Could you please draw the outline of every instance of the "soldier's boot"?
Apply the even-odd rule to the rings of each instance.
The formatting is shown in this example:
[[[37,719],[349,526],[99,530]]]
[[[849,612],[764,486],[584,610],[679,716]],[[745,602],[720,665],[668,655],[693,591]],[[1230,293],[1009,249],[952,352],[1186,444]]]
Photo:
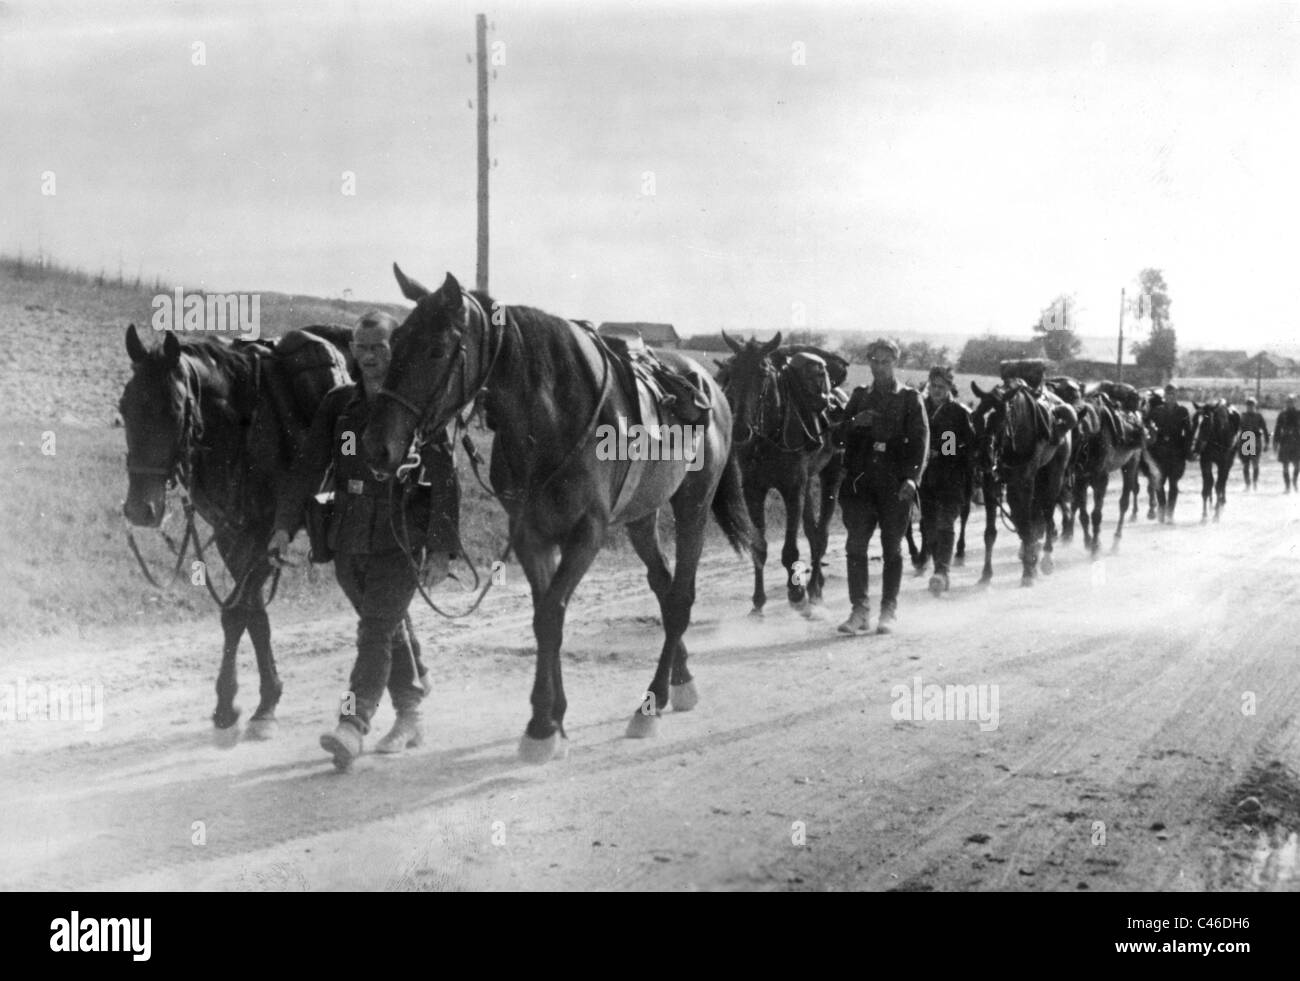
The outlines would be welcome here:
[[[890,605],[882,605],[876,630],[876,634],[889,634],[893,632],[893,625],[896,619],[896,611],[894,606]]]
[[[320,746],[332,755],[335,768],[341,771],[346,771],[363,751],[363,736],[361,730],[355,725],[345,720],[341,720],[333,731],[323,734],[320,738]]]
[[[402,754],[408,748],[418,747],[423,740],[420,708],[398,710],[393,727],[375,746],[375,752],[390,755]]]
[[[854,606],[847,620],[837,628],[838,632],[850,635],[862,635],[870,632],[870,620],[868,607],[862,604]]]

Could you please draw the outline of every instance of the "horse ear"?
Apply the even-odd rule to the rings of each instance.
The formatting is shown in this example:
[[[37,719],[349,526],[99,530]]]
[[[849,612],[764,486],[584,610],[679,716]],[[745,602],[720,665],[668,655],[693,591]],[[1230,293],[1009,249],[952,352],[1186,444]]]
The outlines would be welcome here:
[[[132,322],[126,330],[125,343],[127,352],[132,362],[137,363],[144,361],[148,355],[138,335],[136,327]]]
[[[727,367],[726,362],[715,358],[713,360],[715,364],[719,369],[723,369]]]
[[[406,276],[394,261],[393,271],[403,295],[414,302],[428,295],[430,291],[419,282]]]
[[[762,351],[763,355],[769,355],[776,351],[780,344],[782,337],[782,333],[778,332],[772,339],[763,346]]]
[[[1200,412],[1201,407],[1194,399],[1192,404],[1195,411]]]
[[[986,397],[987,393],[983,391],[975,380],[971,380],[971,388],[976,397],[982,400]]]
[[[448,271],[443,285],[439,289],[437,294],[440,305],[449,310],[454,311],[459,310],[463,303],[463,299],[461,286],[452,274]]]
[[[724,340],[734,353],[740,354],[742,350],[742,347],[740,343],[726,334],[725,330],[722,330],[721,333]]]
[[[179,363],[181,351],[179,342],[175,334],[170,330],[165,333],[163,349],[166,360],[169,367],[174,366]]]

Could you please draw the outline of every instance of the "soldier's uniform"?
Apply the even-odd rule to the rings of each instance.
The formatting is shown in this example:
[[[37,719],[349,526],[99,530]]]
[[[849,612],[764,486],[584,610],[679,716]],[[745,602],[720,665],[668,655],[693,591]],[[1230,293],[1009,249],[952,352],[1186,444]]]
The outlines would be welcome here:
[[[1290,493],[1293,489],[1300,489],[1296,482],[1300,475],[1300,409],[1296,408],[1292,401],[1288,400],[1289,405],[1280,412],[1275,423],[1274,436],[1274,444],[1277,450],[1279,460],[1283,465],[1286,493]]]
[[[880,531],[883,557],[880,632],[888,632],[887,624],[894,619],[903,566],[901,544],[909,517],[910,505],[899,499],[900,489],[906,480],[918,485],[930,450],[928,420],[919,391],[897,380],[888,391],[876,385],[856,388],[846,408],[845,476],[840,493],[842,512],[848,534],[846,547],[849,596],[855,612],[866,610],[868,582],[868,544],[877,527]],[[856,416],[866,410],[873,414],[865,426],[854,421]]]
[[[390,485],[376,479],[365,461],[360,445],[372,405],[359,384],[346,384],[329,392],[318,408],[277,511],[275,527],[292,535],[301,526],[305,501],[315,493],[332,462],[334,470],[335,509],[328,531],[328,543],[334,554],[336,578],[358,615],[357,656],[350,680],[353,712],[345,705],[339,719],[366,734],[386,687],[399,714],[416,710],[424,696],[417,645],[405,630],[405,615],[417,587],[416,575],[392,530],[403,531],[402,517],[390,508]],[[439,441],[420,448],[428,485],[403,496],[401,487],[392,488],[393,500],[405,500],[405,528],[416,562],[423,547],[452,554],[456,550],[459,490],[450,447],[443,432]]]
[[[955,542],[955,523],[959,518],[963,503],[970,494],[973,477],[975,435],[970,410],[952,398],[936,404],[926,398],[925,403],[929,428],[929,458],[920,483],[922,555],[933,555],[935,580],[930,583],[934,591],[947,590],[947,580]]]
[[[1260,454],[1268,449],[1270,434],[1264,417],[1255,408],[1248,408],[1240,414],[1241,428],[1239,439],[1239,456],[1241,460],[1245,482],[1247,489],[1258,485],[1259,461]]]

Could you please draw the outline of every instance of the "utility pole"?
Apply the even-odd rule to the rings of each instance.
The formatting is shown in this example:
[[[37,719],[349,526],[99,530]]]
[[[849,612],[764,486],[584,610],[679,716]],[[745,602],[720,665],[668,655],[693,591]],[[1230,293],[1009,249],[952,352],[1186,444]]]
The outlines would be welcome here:
[[[489,272],[489,223],[488,192],[489,168],[488,141],[488,74],[486,34],[487,26],[485,14],[477,14],[476,19],[477,49],[477,239],[477,289],[482,292],[488,292]]]
[[[1125,306],[1125,288],[1121,287],[1121,299],[1119,315],[1118,348],[1117,346],[1117,382],[1123,382],[1123,329]]]

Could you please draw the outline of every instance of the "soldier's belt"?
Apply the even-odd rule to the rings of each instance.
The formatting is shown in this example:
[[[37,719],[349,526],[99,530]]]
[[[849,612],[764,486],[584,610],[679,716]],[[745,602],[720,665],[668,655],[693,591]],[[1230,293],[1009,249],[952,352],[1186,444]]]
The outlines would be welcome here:
[[[348,479],[344,486],[344,490],[349,494],[361,496],[369,496],[376,497],[381,495],[381,490],[368,485],[364,480],[356,479]]]
[[[887,442],[875,442],[873,445],[873,452],[878,453],[884,453],[887,449]]]

